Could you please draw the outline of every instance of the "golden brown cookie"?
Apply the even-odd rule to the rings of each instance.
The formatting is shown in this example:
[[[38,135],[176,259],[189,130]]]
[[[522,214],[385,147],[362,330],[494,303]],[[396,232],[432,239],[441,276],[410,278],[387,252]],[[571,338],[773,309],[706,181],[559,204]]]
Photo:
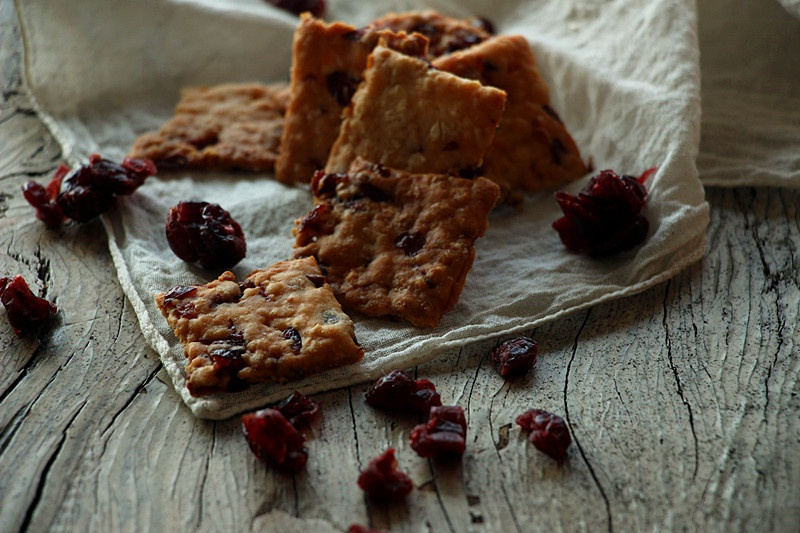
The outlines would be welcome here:
[[[276,164],[276,179],[284,183],[307,183],[315,170],[325,167],[331,146],[338,134],[343,109],[347,106],[361,79],[368,57],[381,38],[389,47],[410,55],[424,56],[428,41],[420,35],[410,35],[383,30],[359,30],[345,23],[335,22],[329,24],[305,14],[301,18],[294,35],[291,83],[291,98],[281,141],[281,151]]]
[[[355,340],[353,322],[342,310],[315,260],[310,258],[279,262],[265,270],[256,270],[238,284],[232,272],[225,272],[216,280],[204,285],[178,286],[155,296],[156,303],[183,346],[187,360],[187,386],[193,396],[242,388],[251,383],[291,380],[327,369],[357,362],[363,357],[363,349]]]
[[[344,112],[344,119],[325,168],[326,172],[346,172],[356,157],[414,173],[433,173],[471,176],[482,163],[483,155],[491,143],[503,112],[506,96],[503,91],[432,68],[426,61],[405,55],[379,45],[369,58],[363,82],[353,97],[352,103]]]
[[[501,89],[507,93],[505,112],[492,144],[486,152],[483,164],[483,175],[500,185],[504,201],[513,204],[521,202],[523,192],[534,192],[579,178],[590,170],[581,158],[577,145],[550,104],[549,90],[538,70],[534,54],[528,42],[521,36],[500,35],[470,48],[435,60],[433,64],[436,68]]]
[[[156,132],[144,134],[136,140],[129,153],[129,157],[146,158],[153,160],[160,169],[177,168],[190,168],[208,170],[242,170],[259,172],[273,170],[278,151],[283,125],[283,119],[289,99],[288,87],[284,84],[264,85],[248,83],[189,88],[183,90],[173,118],[168,121]]]
[[[473,46],[489,38],[491,34],[487,29],[483,20],[475,17],[467,19],[458,19],[446,16],[431,10],[397,13],[389,13],[374,20],[368,27],[378,29],[388,29],[396,32],[417,33],[424,35],[430,42],[427,57],[431,59]]]
[[[412,174],[368,163],[359,159],[346,174],[316,173],[310,184],[317,204],[310,213],[296,221],[294,257],[315,256],[344,309],[375,317],[391,316],[421,327],[433,327],[456,305],[475,257],[474,241],[486,232],[489,214],[499,195],[498,186],[485,178],[469,179],[433,174]]]

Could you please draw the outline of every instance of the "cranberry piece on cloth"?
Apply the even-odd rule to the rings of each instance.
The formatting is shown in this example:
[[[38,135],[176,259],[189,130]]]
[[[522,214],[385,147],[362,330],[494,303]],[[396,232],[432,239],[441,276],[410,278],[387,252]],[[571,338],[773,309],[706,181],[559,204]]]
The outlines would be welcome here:
[[[557,230],[564,245],[572,251],[597,257],[611,255],[630,250],[642,243],[646,239],[649,227],[649,221],[640,213],[646,202],[647,192],[642,183],[657,169],[653,168],[645,171],[638,179],[627,175],[619,176],[611,170],[604,170],[590,180],[589,184],[576,196],[565,192],[557,192],[555,197],[564,215],[553,223],[553,228]]]

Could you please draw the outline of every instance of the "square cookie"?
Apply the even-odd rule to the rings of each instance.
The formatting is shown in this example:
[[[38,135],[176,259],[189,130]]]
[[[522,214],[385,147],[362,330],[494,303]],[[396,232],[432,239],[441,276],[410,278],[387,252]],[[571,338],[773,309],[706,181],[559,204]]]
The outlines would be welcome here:
[[[493,30],[486,20],[476,17],[465,19],[459,19],[447,16],[432,10],[424,10],[399,13],[388,13],[371,22],[367,27],[377,29],[386,29],[397,32],[416,33],[424,35],[429,41],[427,58],[431,59],[473,46],[489,38]]]
[[[379,44],[369,58],[363,82],[353,97],[352,103],[344,112],[344,119],[325,168],[326,172],[346,172],[357,156],[391,168],[417,173],[428,173],[472,176],[482,163],[483,155],[493,140],[507,98],[504,91],[433,68],[426,61],[398,53]]]
[[[500,35],[469,48],[434,60],[433,64],[436,68],[501,89],[507,93],[506,107],[492,144],[486,152],[483,163],[483,175],[500,185],[504,203],[520,204],[524,192],[534,192],[579,178],[590,170],[583,161],[576,144],[559,117],[550,105],[549,88],[539,72],[533,52],[528,42],[522,36]]]
[[[485,178],[469,179],[433,174],[416,174],[390,169],[358,159],[346,174],[316,173],[310,184],[317,204],[310,213],[296,221],[294,257],[315,256],[344,309],[375,317],[387,316],[407,321],[416,326],[433,327],[456,305],[475,257],[474,242],[484,234],[488,226],[488,216],[500,194],[497,185]]]
[[[232,83],[208,87],[196,87],[183,90],[173,118],[163,124],[157,132],[147,133],[137,138],[129,153],[130,157],[147,158],[153,160],[160,169],[190,168],[204,170],[241,170],[257,172],[272,171],[277,158],[284,117],[289,99],[288,87],[284,84],[264,85],[251,83],[237,84]]]
[[[341,22],[326,23],[305,13],[301,18],[294,35],[291,81],[291,97],[281,141],[281,152],[276,164],[276,179],[284,183],[308,183],[314,171],[324,167],[331,147],[339,132],[342,111],[349,103],[361,79],[369,55],[382,38],[390,47],[404,54],[423,56],[427,48],[427,41],[422,35],[409,35],[388,30],[359,29]]]
[[[155,296],[156,303],[182,345],[188,361],[186,368],[188,389],[193,396],[240,389],[251,383],[292,380],[327,369],[357,362],[363,357],[363,349],[355,339],[353,322],[342,310],[315,260],[310,258],[279,262],[267,269],[254,271],[238,284],[233,273],[225,272],[218,279],[204,285],[177,286]]]

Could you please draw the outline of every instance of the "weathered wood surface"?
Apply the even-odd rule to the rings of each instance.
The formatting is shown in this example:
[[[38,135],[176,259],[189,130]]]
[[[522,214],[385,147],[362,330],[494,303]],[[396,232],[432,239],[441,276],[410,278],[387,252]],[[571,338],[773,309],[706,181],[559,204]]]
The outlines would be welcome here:
[[[345,531],[353,522],[393,531],[799,531],[800,524],[800,411],[797,247],[800,243],[800,193],[774,189],[708,190],[712,215],[706,259],[679,276],[636,297],[603,305],[531,332],[541,343],[540,362],[529,377],[506,384],[489,366],[486,355],[493,342],[474,345],[414,370],[435,382],[445,402],[464,406],[469,422],[469,447],[461,462],[443,463],[418,459],[406,442],[416,419],[390,419],[364,406],[365,384],[317,395],[325,415],[309,442],[310,460],[303,474],[280,475],[257,461],[246,447],[237,420],[215,422],[196,420],[169,388],[156,378],[161,364],[143,340],[131,308],[118,285],[99,222],[47,231],[24,201],[19,188],[28,178],[47,180],[61,160],[58,147],[37,118],[20,84],[20,36],[10,2],[0,2],[0,247],[0,275],[22,274],[36,291],[59,304],[60,312],[53,328],[37,337],[16,337],[5,319],[0,320],[0,531],[310,531]],[[360,468],[390,445],[397,448],[401,468],[409,473],[417,487],[404,506],[368,503],[355,483]],[[536,406],[564,415],[574,436],[568,464],[562,468],[528,444],[513,423],[515,415]]]

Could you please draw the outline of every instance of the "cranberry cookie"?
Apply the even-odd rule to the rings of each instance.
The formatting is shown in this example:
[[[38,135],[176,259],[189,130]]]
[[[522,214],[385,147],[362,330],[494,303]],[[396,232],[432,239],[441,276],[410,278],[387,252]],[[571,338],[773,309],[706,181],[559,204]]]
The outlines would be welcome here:
[[[433,64],[436,68],[501,89],[507,93],[506,107],[492,144],[486,152],[483,163],[483,175],[499,184],[505,203],[518,204],[522,199],[523,192],[534,192],[579,178],[590,170],[581,158],[577,145],[550,104],[549,90],[538,70],[534,54],[528,42],[521,36],[502,35],[487,40],[468,49],[436,59]]]
[[[355,340],[353,322],[342,310],[315,260],[310,258],[279,262],[265,270],[254,271],[238,284],[233,273],[225,272],[216,280],[204,285],[178,286],[155,296],[156,304],[183,345],[188,362],[186,369],[188,390],[194,395],[240,389],[251,383],[290,380],[327,369],[357,362],[363,357],[363,349]]]
[[[398,53],[379,44],[369,59],[363,82],[353,97],[352,103],[344,112],[344,119],[325,168],[326,172],[346,172],[357,156],[389,167],[416,173],[429,173],[473,176],[482,163],[483,155],[492,142],[503,112],[506,99],[505,92],[449,73],[430,68],[430,64],[423,60]]]
[[[469,179],[433,174],[416,174],[390,169],[358,159],[346,174],[316,173],[310,185],[317,204],[310,213],[296,221],[294,257],[315,256],[344,309],[374,317],[391,316],[421,327],[433,327],[456,305],[475,257],[474,243],[488,228],[488,216],[500,194],[497,185],[485,178]]]
[[[369,55],[382,38],[388,47],[405,54],[423,56],[427,48],[427,40],[422,36],[375,29],[359,29],[341,22],[328,23],[304,14],[294,34],[291,82],[291,97],[281,141],[281,151],[276,164],[276,179],[284,183],[308,183],[314,171],[324,167],[331,147],[338,134],[343,109],[347,106],[360,81]]]
[[[188,88],[183,90],[173,118],[165,123],[157,132],[147,133],[139,137],[131,148],[129,157],[152,159],[160,169],[175,168],[186,168],[223,170],[272,171],[277,158],[284,117],[289,99],[288,87],[284,84],[266,85],[248,83],[244,84],[224,84],[216,86]]]
[[[373,21],[368,27],[375,29],[386,29],[397,32],[416,33],[422,34],[429,40],[428,59],[432,59],[459,50],[464,49],[484,41],[491,36],[491,28],[487,27],[486,20],[478,18],[461,19],[445,16],[433,10],[426,10],[419,12],[389,13]]]

